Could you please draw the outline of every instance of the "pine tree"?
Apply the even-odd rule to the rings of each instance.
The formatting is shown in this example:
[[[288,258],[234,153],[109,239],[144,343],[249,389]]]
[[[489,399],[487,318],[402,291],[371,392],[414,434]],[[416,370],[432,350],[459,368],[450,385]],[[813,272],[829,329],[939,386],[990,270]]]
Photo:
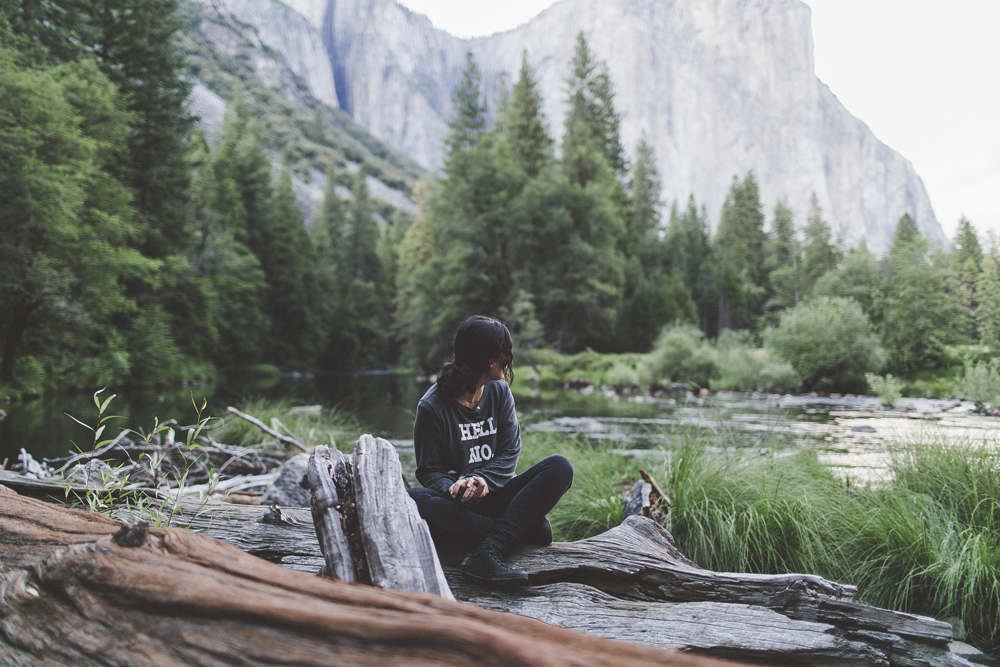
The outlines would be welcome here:
[[[690,194],[686,210],[679,214],[676,203],[672,207],[666,241],[667,268],[673,274],[679,275],[683,283],[690,293],[696,307],[698,322],[706,335],[714,333],[717,324],[716,319],[718,312],[717,301],[712,297],[711,248],[707,225],[707,217],[704,210],[698,210],[694,196]]]
[[[567,114],[563,139],[563,166],[571,180],[581,185],[604,178],[608,175],[625,176],[625,162],[619,134],[620,119],[614,107],[614,92],[605,64],[595,62],[582,31],[578,37],[572,65],[572,76],[568,81],[569,93]]]
[[[136,117],[129,143],[129,158],[120,164],[120,176],[133,187],[136,208],[145,219],[151,233],[142,248],[151,256],[161,256],[184,248],[187,240],[185,195],[189,181],[185,142],[193,126],[193,120],[184,109],[191,88],[184,75],[184,58],[174,43],[174,37],[183,25],[177,14],[179,0],[93,0],[94,52],[102,64],[104,70],[129,100],[129,109]]]
[[[630,220],[631,224],[626,233],[626,256],[633,256],[642,249],[649,250],[658,245],[659,239],[660,207],[661,203],[660,198],[661,187],[653,150],[643,134],[636,148],[636,159],[631,175],[630,188],[633,210]]]
[[[995,262],[990,254],[986,254],[982,260],[982,269],[977,279],[974,294],[977,307],[975,314],[978,334],[981,342],[990,346],[995,351],[1000,343],[1000,273]]]
[[[272,324],[269,340],[269,359],[280,367],[313,368],[322,345],[319,324],[317,260],[314,244],[305,229],[302,213],[295,206],[295,196],[287,170],[282,170],[275,192],[272,223],[266,231],[264,250],[261,260],[268,283],[268,310]]]
[[[365,173],[359,170],[355,176],[352,189],[353,199],[344,240],[344,256],[347,314],[350,319],[349,327],[358,343],[358,356],[353,360],[355,365],[367,365],[384,361],[389,332],[390,314],[390,299],[385,288],[385,276],[378,249],[381,232],[371,209]]]
[[[822,213],[816,194],[812,193],[810,203],[810,212],[803,230],[804,238],[802,251],[803,258],[801,275],[803,292],[807,291],[822,275],[836,267],[842,256],[840,252],[832,242],[832,233],[829,225],[822,217]]]
[[[800,250],[796,235],[792,210],[787,205],[786,201],[778,201],[774,209],[771,233],[769,237],[768,268],[769,272],[768,280],[772,293],[765,306],[772,324],[776,324],[775,315],[780,311],[797,305],[800,297]]]
[[[117,332],[115,323],[128,319],[136,304],[125,290],[127,278],[155,274],[157,265],[127,246],[138,234],[135,211],[130,204],[128,188],[111,176],[110,167],[125,152],[128,121],[124,102],[106,76],[89,60],[62,67],[22,67],[13,51],[0,47],[0,114],[4,146],[0,179],[0,331],[0,382],[13,384],[18,360],[24,353],[90,357],[88,376],[71,378],[81,383],[125,381],[131,368],[126,338]]]
[[[552,141],[546,130],[541,98],[534,73],[528,63],[528,57],[526,49],[522,54],[522,60],[518,80],[514,86],[512,96],[506,109],[501,108],[503,138],[522,168],[529,177],[536,177],[551,158]]]
[[[766,239],[763,214],[757,184],[752,170],[741,183],[734,176],[730,191],[722,210],[720,223],[715,235],[714,244],[718,266],[719,294],[719,329],[754,328],[762,312],[766,296],[766,276],[764,250]]]
[[[889,355],[890,370],[899,374],[907,374],[918,370],[936,368],[946,360],[944,346],[966,342],[962,334],[964,314],[958,294],[948,289],[945,257],[933,262],[928,255],[927,240],[919,232],[911,217],[904,213],[897,226],[893,244],[886,259],[886,279],[882,297],[882,335],[884,345]]]
[[[981,265],[983,258],[983,250],[976,229],[963,214],[959,221],[955,236],[952,242],[953,246],[954,262],[956,266],[963,267],[968,260],[972,260],[977,272],[981,270]]]
[[[459,151],[470,150],[475,146],[479,137],[486,129],[486,109],[481,90],[481,76],[471,51],[466,53],[466,63],[453,96],[453,117],[449,123],[450,133],[447,140],[449,158]]]

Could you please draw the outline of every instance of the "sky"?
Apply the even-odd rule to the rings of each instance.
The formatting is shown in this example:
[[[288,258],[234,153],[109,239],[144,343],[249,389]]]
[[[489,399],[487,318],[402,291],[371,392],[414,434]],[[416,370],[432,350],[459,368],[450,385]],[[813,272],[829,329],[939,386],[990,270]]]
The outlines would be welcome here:
[[[911,161],[924,183],[936,214],[950,239],[963,213],[982,233],[989,229],[1000,230],[1000,0],[806,0],[813,11],[813,30],[816,73],[852,114],[864,121],[879,139]],[[515,28],[553,4],[555,0],[401,0],[401,4],[428,16],[435,25],[459,37],[481,36]]]

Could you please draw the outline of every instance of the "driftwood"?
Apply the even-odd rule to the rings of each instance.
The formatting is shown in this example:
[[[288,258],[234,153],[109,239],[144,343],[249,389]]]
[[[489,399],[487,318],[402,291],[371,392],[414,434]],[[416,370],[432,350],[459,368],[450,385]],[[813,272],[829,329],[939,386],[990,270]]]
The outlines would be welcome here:
[[[67,509],[24,497],[0,486],[0,665],[62,666],[95,664],[138,667],[308,665],[458,665],[634,666],[671,665],[697,667],[719,665],[712,660],[586,636],[515,615],[496,612],[426,594],[389,591],[307,575],[271,564],[209,537],[185,530],[121,524],[96,514]]]
[[[946,650],[951,626],[927,618],[869,607],[849,600],[854,588],[803,575],[774,576],[715,573],[699,569],[676,550],[667,532],[647,519],[635,517],[622,526],[588,540],[526,550],[511,562],[528,569],[533,585],[523,590],[492,590],[472,585],[460,574],[458,558],[445,559],[444,569],[455,597],[490,609],[507,611],[598,636],[769,664],[830,665],[968,665]],[[277,521],[267,523],[268,508],[211,503],[184,520],[196,529],[286,567],[314,574],[326,566],[307,510],[282,508]]]
[[[304,452],[308,453],[309,451],[302,442],[291,436],[287,435],[283,435],[276,430],[268,427],[264,423],[252,416],[242,412],[230,406],[227,411],[244,420],[256,426],[281,442],[294,445]],[[274,426],[279,426],[281,422],[277,422]]]
[[[963,666],[971,664],[948,649],[952,626],[933,619],[866,606],[853,600],[854,588],[809,575],[761,575],[711,572],[698,567],[677,550],[668,531],[647,518],[632,516],[617,528],[586,540],[528,549],[508,561],[529,573],[530,586],[523,589],[492,590],[473,585],[460,574],[458,557],[445,558],[444,572],[454,596],[485,608],[508,611],[593,635],[756,662],[805,665]],[[283,566],[314,573],[324,569],[343,579],[372,580],[363,530],[387,539],[373,548],[397,549],[409,521],[393,516],[411,503],[400,488],[388,492],[400,479],[391,446],[368,437],[360,458],[321,448],[309,463],[312,490],[325,487],[314,500],[313,511],[219,504],[193,505],[181,522]],[[373,503],[380,511],[370,515],[358,508],[358,490],[383,499]],[[319,545],[336,542],[342,559],[351,558],[350,567],[330,565],[331,549],[321,550]],[[425,583],[436,579],[425,563],[420,568]],[[380,585],[394,587],[392,578],[384,578]],[[418,537],[411,532],[405,541],[414,542]]]
[[[544,603],[535,589],[497,593],[466,583],[457,571],[457,562],[445,563],[456,597],[484,606],[524,614],[566,627],[609,637],[748,660],[796,664],[965,665],[970,663],[948,651],[953,632],[950,624],[925,617],[871,607],[853,601],[854,588],[809,575],[763,575],[713,572],[698,567],[678,552],[669,533],[650,519],[631,517],[622,525],[590,539],[527,550],[508,562],[527,571],[532,586],[540,586],[545,596],[563,602],[558,605]],[[683,630],[685,622],[688,628],[702,627],[697,633]]]
[[[354,454],[349,457],[325,447],[317,447],[309,462],[308,477],[312,493],[312,510],[321,549],[326,561],[326,572],[348,581],[370,582],[378,587],[434,593],[453,600],[426,523],[420,517],[415,504],[405,492],[399,460],[390,442],[364,434],[357,442]]]

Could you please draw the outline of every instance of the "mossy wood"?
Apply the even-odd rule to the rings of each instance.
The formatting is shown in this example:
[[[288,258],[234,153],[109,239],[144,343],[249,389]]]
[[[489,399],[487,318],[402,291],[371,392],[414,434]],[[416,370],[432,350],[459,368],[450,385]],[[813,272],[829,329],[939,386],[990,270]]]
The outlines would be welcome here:
[[[0,488],[0,664],[41,666],[101,664],[135,667],[293,665],[532,665],[563,666],[666,665],[712,667],[714,660],[586,636],[516,615],[500,613],[426,594],[391,591],[314,576],[279,567],[205,535],[181,529],[129,526],[98,515],[40,502]]]

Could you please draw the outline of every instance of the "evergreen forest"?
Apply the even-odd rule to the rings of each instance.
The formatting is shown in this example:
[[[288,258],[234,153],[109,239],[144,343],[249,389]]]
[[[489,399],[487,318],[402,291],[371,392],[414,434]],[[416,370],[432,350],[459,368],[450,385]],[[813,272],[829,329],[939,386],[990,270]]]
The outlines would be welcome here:
[[[949,250],[932,247],[903,210],[886,256],[842,244],[814,198],[805,220],[797,220],[785,202],[762,203],[754,173],[734,176],[715,231],[708,230],[706,208],[719,202],[662,202],[656,157],[646,141],[623,147],[613,81],[580,34],[566,84],[566,118],[547,119],[526,52],[516,79],[501,88],[495,109],[487,109],[479,71],[470,53],[456,89],[443,169],[425,175],[318,102],[313,116],[276,126],[264,109],[282,103],[229,65],[198,60],[180,31],[197,13],[177,0],[0,0],[0,384],[7,393],[30,395],[67,388],[158,385],[268,371],[328,371],[396,367],[432,373],[445,361],[456,325],[471,314],[495,315],[511,327],[520,354],[654,353],[652,382],[700,379],[702,386],[724,387],[737,348],[760,358],[747,389],[866,390],[865,374],[888,372],[904,378],[943,371],[956,363],[956,349],[980,359],[1000,345],[1000,242],[963,218]],[[229,95],[224,119],[209,141],[186,110],[190,69],[211,70]],[[297,206],[293,175],[318,166],[327,175],[323,202],[306,216]],[[417,215],[384,204],[368,193],[371,177],[411,192]],[[687,368],[705,345],[714,346],[709,370]],[[350,151],[333,138],[353,131]],[[680,363],[669,356],[685,345],[691,349]]]

